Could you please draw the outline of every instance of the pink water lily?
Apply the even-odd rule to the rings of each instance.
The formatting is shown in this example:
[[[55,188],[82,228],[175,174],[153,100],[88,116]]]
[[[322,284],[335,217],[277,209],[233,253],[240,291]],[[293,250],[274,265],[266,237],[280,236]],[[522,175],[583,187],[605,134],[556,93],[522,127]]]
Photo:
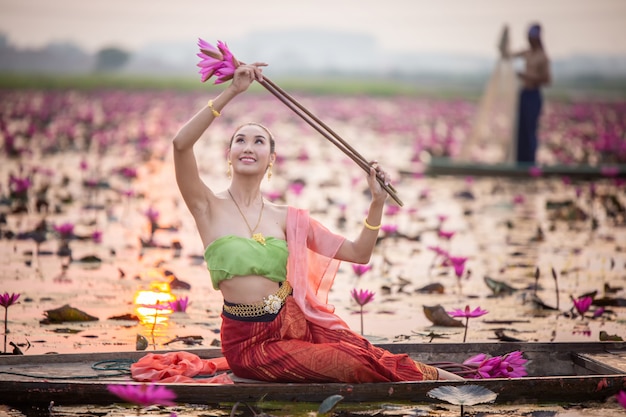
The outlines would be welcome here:
[[[522,351],[514,351],[502,356],[492,357],[482,353],[470,358],[463,362],[463,365],[474,369],[468,377],[476,379],[497,378],[519,378],[527,375],[527,371],[525,366],[528,360],[524,358]]]
[[[455,309],[447,313],[454,317],[459,317],[472,318],[479,317],[488,313],[488,311],[480,308],[481,307],[476,307],[475,309],[470,311],[469,305],[467,305],[464,310],[459,309]]]
[[[187,296],[183,297],[178,298],[174,301],[169,302],[169,309],[170,309],[175,312],[186,312],[187,307],[189,302],[189,300]]]
[[[452,265],[454,269],[456,277],[459,279],[462,277],[465,270],[465,264],[468,258],[466,257],[454,257],[450,256],[448,259],[449,261]]]
[[[15,293],[10,294],[7,292],[3,293],[5,294],[0,295],[0,306],[4,307],[5,309],[12,305],[16,303],[20,296],[20,294],[19,293],[15,294]]]
[[[440,229],[439,231],[438,229],[438,236],[446,240],[449,240],[454,236],[455,232],[453,231],[445,231]]]
[[[91,235],[91,238],[94,243],[101,243],[102,241],[103,232],[99,230],[95,230]]]
[[[0,295],[0,305],[5,308],[4,327],[4,352],[6,352],[6,346],[8,330],[8,307],[16,303],[20,296],[19,294],[5,292],[4,294]]]
[[[524,365],[529,361],[522,356],[522,352],[518,351],[513,352],[509,353],[501,358],[501,362],[497,368],[497,372],[495,377],[516,378],[526,376],[527,372]]]
[[[162,385],[150,384],[143,384],[139,385],[108,385],[107,390],[125,401],[141,406],[161,405],[168,406],[172,406],[176,404],[172,401],[177,397],[174,392]]]
[[[202,60],[196,65],[200,67],[201,81],[205,82],[215,75],[216,77],[214,84],[219,84],[232,79],[236,68],[241,64],[237,60],[224,42],[218,40],[216,48],[199,37],[198,44],[200,51],[197,55]]]
[[[363,307],[374,299],[375,293],[368,290],[361,290],[353,289],[351,292],[352,297],[357,303],[360,307],[361,329],[361,335],[365,334],[364,333],[363,318]]]
[[[463,342],[467,341],[466,340],[469,318],[479,317],[488,313],[488,311],[480,308],[481,307],[476,307],[475,309],[470,311],[469,305],[467,305],[464,310],[459,309],[455,309],[447,313],[453,317],[465,317],[466,319],[464,334],[463,338]]]
[[[398,229],[398,225],[386,224],[381,226],[381,229],[385,234],[390,235],[397,233]]]
[[[354,273],[358,276],[356,277],[360,277],[367,272],[372,269],[372,266],[368,264],[352,264],[352,266]]]
[[[593,301],[593,298],[589,296],[585,296],[577,299],[572,299],[575,308],[581,316],[582,317],[584,316],[584,312],[585,314],[589,309]]]
[[[67,222],[59,225],[54,225],[53,228],[61,237],[61,238],[68,239],[72,237],[73,235],[74,228],[74,224],[70,223],[71,222]]]
[[[360,290],[354,289],[350,292],[354,300],[361,306],[363,306],[367,304],[373,300],[374,298],[375,293],[368,290]]]

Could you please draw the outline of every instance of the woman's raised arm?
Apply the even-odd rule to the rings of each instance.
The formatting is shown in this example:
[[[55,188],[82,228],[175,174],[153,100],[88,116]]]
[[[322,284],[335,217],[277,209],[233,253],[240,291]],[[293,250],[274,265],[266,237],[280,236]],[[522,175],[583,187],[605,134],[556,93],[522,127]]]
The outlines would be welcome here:
[[[247,89],[254,80],[262,80],[261,68],[267,64],[261,63],[255,63],[250,65],[241,65],[236,69],[231,84],[213,100],[208,101],[207,105],[186,122],[177,133],[173,140],[174,163],[177,183],[182,196],[187,206],[193,213],[205,209],[208,202],[207,195],[213,192],[201,181],[193,148],[195,144],[214,120],[220,116],[222,110],[233,98]]]

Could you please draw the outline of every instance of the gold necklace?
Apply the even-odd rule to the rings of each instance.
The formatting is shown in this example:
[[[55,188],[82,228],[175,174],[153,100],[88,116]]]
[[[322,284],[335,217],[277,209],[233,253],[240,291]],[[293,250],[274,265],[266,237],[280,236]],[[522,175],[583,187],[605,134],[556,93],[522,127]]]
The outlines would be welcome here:
[[[227,189],[229,195],[236,206],[248,229],[251,235],[252,239],[263,245],[267,244],[266,243],[265,239],[262,233],[253,233],[258,227],[261,221],[264,208],[264,200],[261,195],[261,203],[262,205],[257,222],[254,228],[251,228],[247,220],[235,199],[229,189]]]

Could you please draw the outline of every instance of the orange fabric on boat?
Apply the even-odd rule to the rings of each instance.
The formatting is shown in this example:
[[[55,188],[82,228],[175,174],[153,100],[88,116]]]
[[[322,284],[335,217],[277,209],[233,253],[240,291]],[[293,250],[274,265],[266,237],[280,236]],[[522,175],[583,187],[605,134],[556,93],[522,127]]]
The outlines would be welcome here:
[[[228,370],[229,367],[224,357],[209,359],[203,359],[193,353],[182,351],[176,351],[163,354],[148,353],[131,366],[131,374],[133,379],[137,381],[144,382],[179,383],[202,383],[233,384],[232,380],[228,375],[224,373],[215,376],[216,372]],[[211,378],[193,378],[197,376],[207,376]]]

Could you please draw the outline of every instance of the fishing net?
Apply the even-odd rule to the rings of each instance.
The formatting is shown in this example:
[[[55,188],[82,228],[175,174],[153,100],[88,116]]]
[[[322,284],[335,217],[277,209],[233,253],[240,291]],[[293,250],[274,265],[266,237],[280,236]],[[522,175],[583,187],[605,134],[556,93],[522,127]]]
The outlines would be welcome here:
[[[516,144],[517,102],[518,82],[512,60],[500,57],[496,63],[480,99],[472,128],[468,136],[462,143],[456,159],[465,162],[488,163],[513,163],[516,158]],[[509,49],[508,28],[504,27],[499,46],[502,57]]]

